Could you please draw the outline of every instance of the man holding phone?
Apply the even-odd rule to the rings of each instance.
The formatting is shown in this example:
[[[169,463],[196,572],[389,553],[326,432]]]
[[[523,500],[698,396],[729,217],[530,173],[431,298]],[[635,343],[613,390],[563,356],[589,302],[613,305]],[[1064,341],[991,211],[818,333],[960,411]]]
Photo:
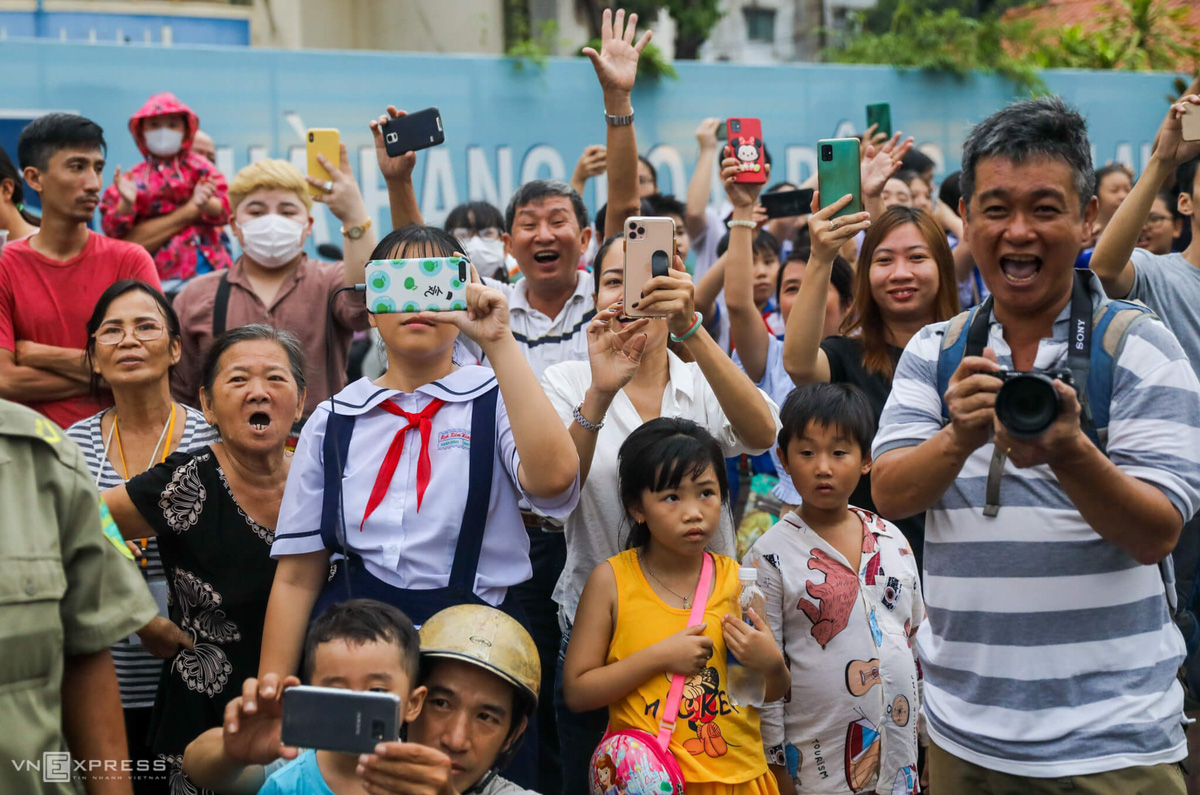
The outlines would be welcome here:
[[[337,687],[402,691],[410,704],[416,699],[419,713],[408,723],[406,741],[380,742],[374,753],[361,755],[345,788],[326,778],[325,783],[336,795],[370,786],[378,793],[449,795],[536,795],[509,782],[497,773],[512,757],[537,703],[539,668],[532,638],[515,620],[495,608],[464,604],[435,614],[420,628],[420,687],[410,687],[400,636],[411,623],[390,606],[370,600],[356,600],[332,606],[310,629],[309,681]],[[261,679],[246,679],[241,694],[227,705],[224,726],[208,730],[189,745],[182,765],[195,784],[227,795],[256,794],[268,775],[299,755],[298,749],[282,747],[283,691],[300,683],[294,676],[281,682],[272,674]]]

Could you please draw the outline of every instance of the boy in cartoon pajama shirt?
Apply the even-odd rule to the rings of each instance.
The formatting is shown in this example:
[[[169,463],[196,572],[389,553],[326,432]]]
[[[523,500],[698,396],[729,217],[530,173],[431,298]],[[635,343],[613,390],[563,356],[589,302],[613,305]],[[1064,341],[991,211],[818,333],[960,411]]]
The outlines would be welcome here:
[[[924,616],[917,566],[910,546],[896,526],[869,512],[848,506],[847,499],[866,467],[873,422],[855,422],[862,394],[845,384],[814,384],[796,390],[781,410],[780,456],[804,502],[758,539],[742,563],[757,567],[759,584],[766,597],[767,620],[788,661],[793,683],[788,697],[759,709],[766,756],[780,782],[781,793],[802,795],[863,793],[914,795],[917,791],[918,668],[910,640]]]

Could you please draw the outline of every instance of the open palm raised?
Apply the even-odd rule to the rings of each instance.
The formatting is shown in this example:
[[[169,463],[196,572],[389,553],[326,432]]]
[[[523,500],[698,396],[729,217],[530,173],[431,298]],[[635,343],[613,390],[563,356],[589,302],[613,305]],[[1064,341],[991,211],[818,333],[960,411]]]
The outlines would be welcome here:
[[[635,42],[637,13],[629,14],[627,22],[624,9],[618,9],[615,14],[609,9],[604,9],[601,25],[601,49],[599,53],[589,47],[583,49],[583,53],[591,60],[604,91],[631,91],[636,79],[637,66],[640,54],[653,35],[648,29]]]

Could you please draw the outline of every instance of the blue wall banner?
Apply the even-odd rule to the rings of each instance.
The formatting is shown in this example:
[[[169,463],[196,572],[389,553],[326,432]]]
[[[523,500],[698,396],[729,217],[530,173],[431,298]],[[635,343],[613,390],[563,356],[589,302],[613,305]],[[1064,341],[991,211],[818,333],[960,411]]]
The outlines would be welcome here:
[[[551,59],[544,67],[516,65],[503,58],[207,47],[154,47],[8,40],[0,48],[0,118],[15,119],[50,110],[71,109],[103,125],[109,145],[109,164],[128,166],[141,159],[127,130],[128,117],[153,93],[170,89],[192,107],[218,146],[218,165],[227,176],[261,156],[284,157],[305,168],[303,131],[309,127],[339,127],[375,222],[388,229],[386,191],[376,165],[368,124],[390,104],[412,111],[436,105],[445,121],[446,145],[422,152],[413,181],[427,221],[438,224],[457,202],[481,198],[503,207],[515,187],[537,177],[568,179],[584,146],[605,141],[600,88],[588,59]],[[640,150],[657,165],[661,191],[683,195],[699,150],[693,132],[703,117],[759,116],[774,166],[772,180],[803,181],[816,166],[816,140],[861,132],[867,103],[890,101],[894,128],[915,136],[919,146],[937,162],[939,176],[958,170],[961,145],[971,126],[1015,97],[1010,83],[995,77],[956,78],[881,66],[805,64],[750,66],[677,62],[678,77],[636,87],[633,99]],[[1174,75],[1159,73],[1052,71],[1043,74],[1048,86],[1087,115],[1096,163],[1121,160],[1140,172],[1147,161],[1155,131],[1165,113]],[[313,236],[318,243],[337,237],[337,224],[321,209]],[[0,125],[0,141],[15,159],[14,128]],[[591,182],[584,198],[594,213],[596,181]],[[714,173],[714,202],[722,198]]]

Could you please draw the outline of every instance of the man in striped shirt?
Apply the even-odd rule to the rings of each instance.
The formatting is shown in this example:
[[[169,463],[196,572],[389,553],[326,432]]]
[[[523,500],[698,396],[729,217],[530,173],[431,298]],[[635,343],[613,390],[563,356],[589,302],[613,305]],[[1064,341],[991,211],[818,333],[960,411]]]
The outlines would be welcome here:
[[[964,143],[961,204],[964,232],[994,299],[984,356],[964,356],[944,396],[951,420],[944,425],[936,369],[947,323],[929,325],[914,336],[900,361],[874,446],[873,496],[880,511],[892,519],[927,511],[924,583],[928,618],[916,636],[924,673],[924,710],[930,737],[930,786],[940,793],[1185,793],[1177,763],[1186,757],[1181,689],[1175,678],[1185,647],[1170,615],[1158,562],[1171,553],[1183,522],[1200,508],[1200,384],[1174,336],[1156,319],[1135,324],[1115,356],[1106,455],[1084,435],[1075,389],[1056,381],[1061,410],[1048,430],[1033,439],[1014,439],[994,415],[999,370],[1066,369],[1075,260],[1097,211],[1085,120],[1055,97],[1013,104],[979,124]],[[988,475],[997,450],[1001,471],[998,514],[984,515]],[[1085,278],[1093,308],[1107,301],[1097,278]]]

